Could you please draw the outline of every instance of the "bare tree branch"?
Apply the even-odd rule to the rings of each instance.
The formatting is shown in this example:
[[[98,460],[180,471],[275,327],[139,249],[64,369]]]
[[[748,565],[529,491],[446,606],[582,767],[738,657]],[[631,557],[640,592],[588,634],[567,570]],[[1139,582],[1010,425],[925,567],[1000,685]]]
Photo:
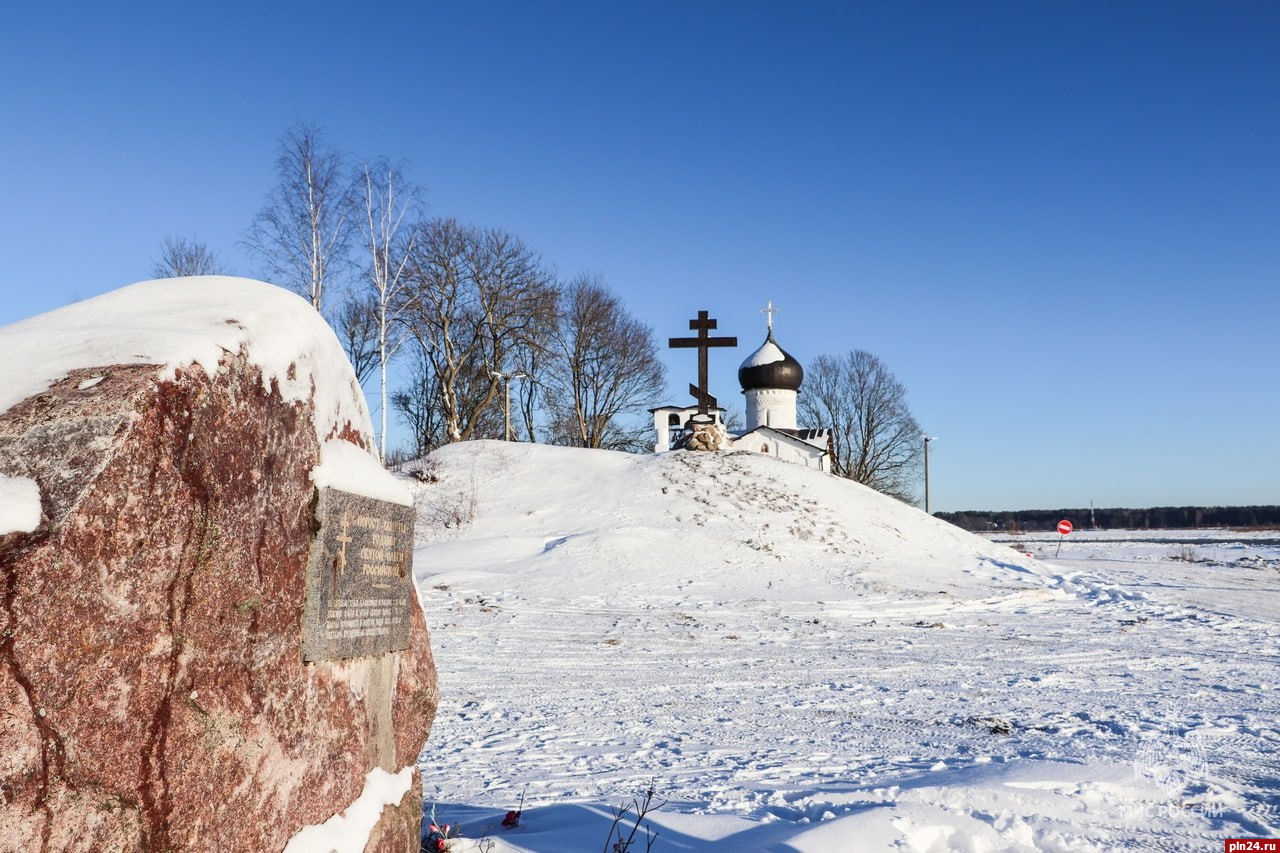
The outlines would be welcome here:
[[[567,286],[554,344],[556,359],[546,381],[546,403],[551,416],[551,439],[556,443],[595,448],[636,450],[647,446],[647,428],[626,429],[621,422],[622,415],[641,412],[655,397],[665,384],[665,371],[652,330],[632,317],[598,277],[581,275]]]
[[[276,164],[277,182],[251,226],[245,241],[247,246],[262,262],[270,278],[307,298],[318,311],[323,311],[326,293],[347,257],[355,225],[352,188],[342,155],[324,146],[319,129],[313,125],[299,124],[288,130],[282,140]]]
[[[806,421],[832,429],[833,472],[905,501],[911,501],[922,455],[921,430],[906,404],[906,389],[877,357],[863,350],[855,350],[840,356],[820,355],[806,371],[804,388],[798,406]]]
[[[413,347],[413,367],[410,373],[410,385],[392,395],[391,405],[400,415],[412,433],[413,443],[412,453],[415,458],[423,457],[448,440],[441,415],[442,408],[439,404],[440,385],[434,373],[432,364],[420,348]]]
[[[385,460],[388,405],[387,369],[390,360],[404,339],[404,328],[398,322],[406,303],[402,296],[416,233],[405,220],[417,211],[418,189],[406,183],[400,169],[382,160],[363,167],[361,184],[363,208],[362,229],[365,246],[369,252],[365,281],[368,287],[376,340],[375,351],[380,380],[380,418],[379,455]]]
[[[163,241],[160,258],[153,264],[152,273],[153,278],[166,278],[211,275],[220,274],[220,262],[215,254],[203,243],[184,237],[167,236]]]
[[[519,361],[523,348],[537,346],[554,320],[555,290],[552,278],[541,265],[537,255],[516,237],[497,229],[481,230],[464,226],[451,219],[433,219],[416,228],[413,249],[409,255],[403,301],[397,310],[430,363],[440,391],[438,399],[450,442],[501,434],[502,414],[498,398],[500,387],[492,372],[508,370]]]
[[[373,300],[349,294],[339,308],[335,316],[335,329],[361,385],[368,379],[379,364],[377,311]]]

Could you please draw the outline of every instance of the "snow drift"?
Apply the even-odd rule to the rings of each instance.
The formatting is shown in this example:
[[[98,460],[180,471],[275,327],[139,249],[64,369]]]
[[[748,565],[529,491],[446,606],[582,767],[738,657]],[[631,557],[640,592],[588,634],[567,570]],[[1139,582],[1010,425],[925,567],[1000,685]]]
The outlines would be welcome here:
[[[1056,563],[971,535],[852,483],[749,453],[683,453],[649,456],[477,441],[441,449],[421,464],[414,487],[422,527],[415,568],[441,666],[441,713],[420,761],[425,791],[440,821],[464,825],[456,850],[596,853],[615,809],[652,785],[669,804],[650,816],[660,850],[720,851],[1210,849],[1226,837],[1274,833],[1280,806],[1275,790],[1280,634],[1271,620],[1233,615],[1236,601],[1254,599],[1259,614],[1280,605],[1280,555],[1174,575],[1158,560],[1106,561],[1107,553],[1075,556],[1089,535],[1077,533]],[[525,816],[514,831],[499,825],[525,792]]]

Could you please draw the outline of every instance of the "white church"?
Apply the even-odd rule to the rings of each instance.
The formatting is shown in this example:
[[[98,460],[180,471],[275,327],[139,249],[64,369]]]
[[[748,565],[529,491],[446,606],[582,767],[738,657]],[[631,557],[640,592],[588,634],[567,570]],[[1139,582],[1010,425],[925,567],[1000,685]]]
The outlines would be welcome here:
[[[803,379],[803,368],[797,360],[781,348],[774,337],[772,315],[774,310],[770,304],[767,336],[763,344],[742,362],[738,371],[738,380],[746,400],[745,432],[727,434],[727,448],[761,453],[822,471],[829,471],[831,462],[831,438],[829,428],[799,428],[797,424],[797,400]],[[656,437],[655,452],[664,452],[681,447],[688,433],[691,418],[699,414],[697,405],[684,407],[665,406],[652,409]],[[723,427],[724,408],[718,407],[707,413]]]

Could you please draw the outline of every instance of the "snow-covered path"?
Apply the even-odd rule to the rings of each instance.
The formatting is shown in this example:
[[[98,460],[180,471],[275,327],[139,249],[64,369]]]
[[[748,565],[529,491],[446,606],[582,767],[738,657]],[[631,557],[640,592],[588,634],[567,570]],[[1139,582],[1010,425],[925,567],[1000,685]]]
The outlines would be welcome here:
[[[884,524],[914,540],[936,538],[931,519],[898,520],[896,503],[872,519],[858,506],[826,529],[834,550],[795,536],[748,544],[764,522],[752,513],[733,529],[735,498],[709,488],[704,521],[671,525],[690,552],[727,561],[709,568],[672,562],[649,509],[631,501],[655,469],[599,478],[613,483],[576,517],[549,497],[546,459],[511,459],[491,503],[480,490],[474,525],[419,550],[418,571],[441,674],[441,711],[421,762],[427,794],[443,819],[464,822],[467,837],[493,836],[503,849],[549,851],[600,850],[609,811],[652,784],[669,803],[653,816],[660,849],[769,850],[914,849],[1210,849],[1227,836],[1274,835],[1280,825],[1280,628],[1260,616],[1280,595],[1280,548],[1242,544],[1231,562],[1188,564],[1168,558],[1168,545],[1095,541],[1078,533],[1057,561],[1029,560],[1001,543],[983,542],[988,558],[970,561],[960,545],[928,544],[966,583],[929,585],[929,561],[886,554],[858,538],[861,525]],[[707,471],[661,459],[657,474],[683,487],[701,481]],[[527,787],[526,818],[519,829],[505,833],[496,824]],[[540,483],[537,507],[509,515],[525,481]],[[470,483],[486,483],[481,460],[470,459]],[[511,520],[532,540],[500,533]],[[1050,542],[1022,541],[1034,552],[1052,548]],[[474,535],[476,559],[462,559]]]

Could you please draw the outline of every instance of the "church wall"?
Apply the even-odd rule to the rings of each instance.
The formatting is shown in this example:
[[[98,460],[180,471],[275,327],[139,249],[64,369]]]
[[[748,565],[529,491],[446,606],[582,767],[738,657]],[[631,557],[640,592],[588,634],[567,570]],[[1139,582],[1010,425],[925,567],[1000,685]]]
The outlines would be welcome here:
[[[822,450],[807,446],[802,447],[781,441],[771,436],[752,435],[742,436],[734,445],[734,450],[743,449],[764,454],[791,463],[822,471],[826,471]]]
[[[750,430],[760,426],[767,426],[784,429],[796,429],[796,408],[797,394],[793,390],[760,388],[745,391],[746,403],[746,428]]]
[[[821,458],[821,452],[816,450],[807,450],[776,442],[774,455],[779,459],[813,468],[818,468]]]

